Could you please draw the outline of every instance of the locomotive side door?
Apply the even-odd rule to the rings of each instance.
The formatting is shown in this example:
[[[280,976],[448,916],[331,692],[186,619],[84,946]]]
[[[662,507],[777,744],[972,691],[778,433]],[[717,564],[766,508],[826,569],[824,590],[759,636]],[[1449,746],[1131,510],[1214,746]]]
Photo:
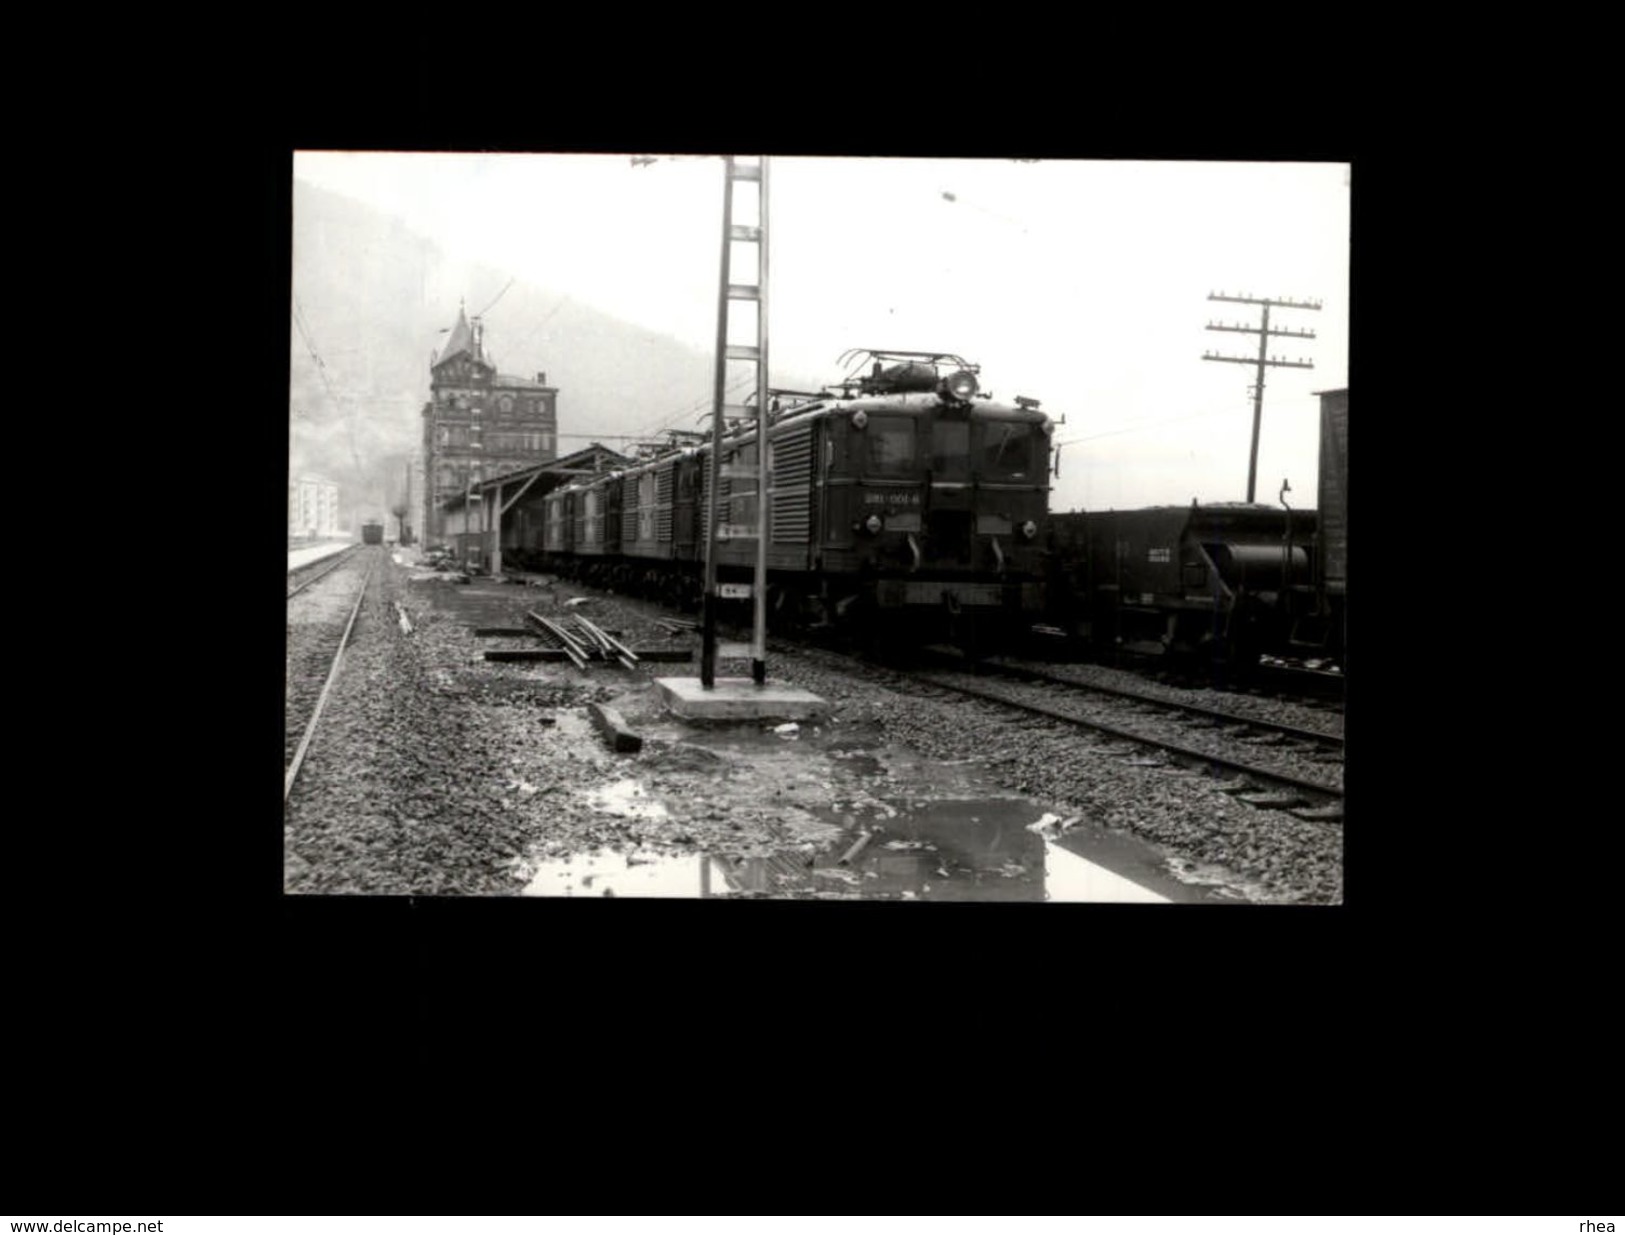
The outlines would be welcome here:
[[[837,555],[851,548],[852,538],[848,529],[854,492],[848,451],[852,432],[847,416],[833,415],[821,418],[815,438],[816,464],[815,474],[817,490],[814,507],[816,524],[811,537],[815,571],[821,572],[826,568],[828,555],[833,550]]]

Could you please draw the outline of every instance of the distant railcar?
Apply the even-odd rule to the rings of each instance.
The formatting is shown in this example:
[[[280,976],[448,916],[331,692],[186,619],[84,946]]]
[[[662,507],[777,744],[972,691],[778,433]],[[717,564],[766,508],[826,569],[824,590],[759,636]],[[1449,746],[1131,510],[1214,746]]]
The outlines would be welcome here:
[[[1347,582],[1347,454],[1348,388],[1321,392],[1320,445],[1318,479],[1318,509],[1313,586],[1308,596],[1297,598],[1294,626],[1294,652],[1315,653],[1341,660],[1345,657]]]
[[[362,543],[366,545],[382,545],[384,537],[384,527],[381,522],[364,522],[361,529],[362,537]]]
[[[1051,515],[1051,594],[1058,620],[1072,633],[1099,649],[1206,659],[1232,664],[1254,661],[1263,650],[1283,647],[1290,634],[1289,591],[1310,586],[1315,514],[1244,503],[1193,504],[1189,507],[1160,507],[1137,510]]]
[[[1121,651],[1153,655],[1245,673],[1263,655],[1343,659],[1345,642],[1347,527],[1347,389],[1323,393],[1317,510],[1290,510],[1283,489],[1281,505],[1217,503],[1117,511],[1052,514],[1049,519],[1048,620],[1099,653]]]

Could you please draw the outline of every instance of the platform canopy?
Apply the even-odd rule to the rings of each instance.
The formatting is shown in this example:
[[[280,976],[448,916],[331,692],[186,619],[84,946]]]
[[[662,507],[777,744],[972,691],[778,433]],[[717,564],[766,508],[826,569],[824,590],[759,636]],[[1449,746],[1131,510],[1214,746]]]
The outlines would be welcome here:
[[[442,510],[449,513],[461,510],[470,501],[470,494],[478,494],[481,501],[493,500],[500,488],[505,503],[511,501],[523,490],[535,493],[548,491],[570,481],[586,478],[608,471],[634,465],[635,460],[594,442],[589,447],[560,458],[534,464],[477,482],[468,493],[457,493],[443,503]]]

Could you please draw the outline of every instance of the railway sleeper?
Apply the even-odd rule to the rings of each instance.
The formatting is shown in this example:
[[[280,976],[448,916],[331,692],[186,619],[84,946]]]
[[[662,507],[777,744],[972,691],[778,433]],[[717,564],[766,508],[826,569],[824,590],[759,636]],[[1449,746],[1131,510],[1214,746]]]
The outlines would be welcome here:
[[[1330,804],[1318,807],[1291,809],[1289,813],[1302,820],[1314,822],[1342,822],[1344,818],[1343,807],[1339,804]]]
[[[1242,792],[1236,795],[1242,801],[1253,807],[1263,809],[1288,809],[1296,807],[1305,807],[1311,805],[1310,801],[1298,792],[1290,790],[1266,791]]]

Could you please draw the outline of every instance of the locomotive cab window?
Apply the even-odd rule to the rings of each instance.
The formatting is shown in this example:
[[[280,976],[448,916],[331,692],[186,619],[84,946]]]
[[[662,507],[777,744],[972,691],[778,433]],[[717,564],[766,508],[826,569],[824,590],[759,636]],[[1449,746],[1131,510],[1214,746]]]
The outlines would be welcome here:
[[[866,474],[873,476],[908,476],[915,466],[916,452],[916,428],[914,419],[875,416],[861,432],[864,445],[864,462]]]
[[[1029,474],[1036,428],[1030,424],[1011,422],[990,422],[982,429],[982,443],[978,458],[979,470],[983,478],[993,480],[1026,480]]]
[[[938,419],[933,423],[930,467],[933,474],[939,476],[961,476],[966,472],[968,461],[970,424],[964,421]]]

